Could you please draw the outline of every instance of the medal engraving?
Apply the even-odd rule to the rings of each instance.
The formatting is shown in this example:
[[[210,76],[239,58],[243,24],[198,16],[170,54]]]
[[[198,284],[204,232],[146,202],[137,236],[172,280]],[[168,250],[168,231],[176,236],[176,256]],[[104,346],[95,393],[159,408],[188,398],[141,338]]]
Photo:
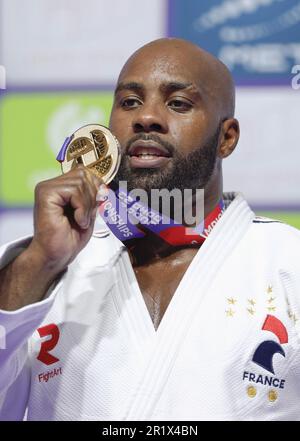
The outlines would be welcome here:
[[[105,184],[108,184],[115,176],[119,168],[121,156],[120,151],[120,144],[114,135],[104,126],[93,124],[80,127],[74,134],[67,138],[57,158],[58,161],[61,162],[62,172],[66,173],[81,164],[88,168],[98,177],[102,179]]]

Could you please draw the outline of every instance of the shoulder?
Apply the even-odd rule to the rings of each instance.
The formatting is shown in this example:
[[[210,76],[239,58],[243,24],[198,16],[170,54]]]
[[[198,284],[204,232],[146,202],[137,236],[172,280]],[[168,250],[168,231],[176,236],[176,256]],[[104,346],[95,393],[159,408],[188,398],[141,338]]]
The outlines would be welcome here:
[[[294,227],[279,220],[271,218],[259,216],[254,216],[252,223],[255,228],[264,232],[272,234],[273,233],[281,234],[288,238],[289,237],[297,239],[300,239],[300,230]]]
[[[300,260],[300,230],[285,223],[278,220],[259,216],[253,218],[251,231],[256,244],[257,245],[265,246],[269,248],[271,254],[279,252],[281,256],[285,256],[288,261],[295,259]]]

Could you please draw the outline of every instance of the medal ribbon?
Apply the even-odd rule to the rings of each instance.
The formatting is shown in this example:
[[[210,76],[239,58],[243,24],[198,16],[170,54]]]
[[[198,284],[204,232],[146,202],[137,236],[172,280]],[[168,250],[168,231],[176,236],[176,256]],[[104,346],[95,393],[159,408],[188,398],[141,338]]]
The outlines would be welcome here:
[[[150,208],[134,198],[121,188],[114,191],[108,187],[108,194],[99,208],[99,213],[115,236],[126,245],[129,240],[145,237],[147,233],[144,230],[148,230],[160,237],[166,242],[174,246],[178,246],[190,244],[202,244],[207,237],[224,212],[224,203],[222,198],[217,205],[197,227],[187,227],[164,215]],[[143,228],[139,229],[140,224]]]

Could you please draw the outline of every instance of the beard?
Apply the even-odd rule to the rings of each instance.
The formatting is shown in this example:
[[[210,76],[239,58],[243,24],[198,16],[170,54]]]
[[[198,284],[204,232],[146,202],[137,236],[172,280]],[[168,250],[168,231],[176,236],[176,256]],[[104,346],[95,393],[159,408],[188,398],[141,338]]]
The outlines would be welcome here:
[[[120,181],[126,181],[128,192],[137,189],[143,189],[150,195],[152,189],[166,189],[170,191],[174,189],[178,189],[182,191],[185,189],[204,189],[207,185],[214,171],[217,155],[218,142],[221,129],[221,123],[215,132],[209,139],[204,146],[185,155],[180,153],[169,143],[161,139],[159,135],[155,134],[138,134],[129,141],[124,151],[127,152],[130,145],[137,140],[152,140],[157,142],[164,146],[172,155],[170,162],[165,168],[138,168],[132,169],[130,166],[130,158],[125,153],[122,157],[119,169],[113,183],[118,186]]]

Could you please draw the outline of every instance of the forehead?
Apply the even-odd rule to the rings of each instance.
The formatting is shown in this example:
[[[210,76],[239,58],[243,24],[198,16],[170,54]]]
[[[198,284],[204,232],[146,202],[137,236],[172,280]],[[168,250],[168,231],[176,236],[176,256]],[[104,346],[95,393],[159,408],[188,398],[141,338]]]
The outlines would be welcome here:
[[[189,51],[185,52],[179,49],[174,48],[170,49],[165,48],[147,47],[137,52],[127,61],[120,74],[118,83],[126,81],[137,81],[144,84],[151,83],[159,83],[169,81],[179,81],[199,85],[199,82],[203,83],[204,72],[201,72],[201,67],[198,61],[194,59]]]

